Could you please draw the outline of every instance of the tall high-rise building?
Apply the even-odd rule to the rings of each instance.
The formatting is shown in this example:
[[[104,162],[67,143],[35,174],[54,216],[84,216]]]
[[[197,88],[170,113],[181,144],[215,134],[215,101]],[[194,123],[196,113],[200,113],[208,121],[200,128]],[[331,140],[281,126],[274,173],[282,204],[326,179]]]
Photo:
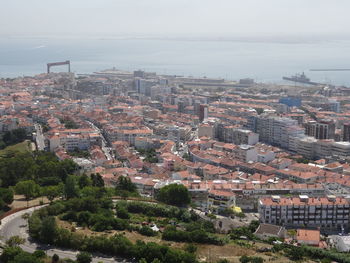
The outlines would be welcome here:
[[[342,140],[345,141],[350,141],[350,123],[345,123],[343,124],[342,135]]]
[[[178,112],[180,113],[184,113],[185,112],[185,108],[186,106],[184,101],[178,101],[177,106],[178,104]]]
[[[314,137],[321,140],[328,139],[334,139],[335,133],[335,125],[334,121],[330,120],[322,120],[318,122],[314,121],[309,121],[309,122],[305,124],[305,131],[306,135]]]
[[[202,123],[202,121],[208,118],[208,105],[202,104],[199,107],[199,119]]]
[[[305,132],[303,128],[299,127],[297,121],[289,118],[274,117],[268,116],[269,117],[263,116],[256,116],[254,122],[254,127],[253,131],[259,134],[259,141],[266,142],[273,145],[279,146],[286,149],[289,149],[292,136],[293,137],[301,137],[305,135]]]

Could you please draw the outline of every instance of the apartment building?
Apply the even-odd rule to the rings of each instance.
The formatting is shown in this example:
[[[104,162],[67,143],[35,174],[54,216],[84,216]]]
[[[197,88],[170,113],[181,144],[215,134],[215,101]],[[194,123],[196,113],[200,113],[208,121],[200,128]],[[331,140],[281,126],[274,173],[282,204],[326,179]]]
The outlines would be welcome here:
[[[135,142],[136,138],[140,138],[141,137],[145,138],[149,138],[153,135],[153,131],[150,129],[146,127],[141,127],[143,128],[135,129],[120,129],[116,128],[110,129],[105,129],[105,133],[106,137],[109,142],[118,141],[123,141],[128,142],[131,146],[135,145]]]
[[[330,156],[348,156],[350,153],[350,142],[336,142],[332,140],[318,140],[313,137],[309,137],[305,137],[296,139],[296,152],[301,155],[305,156],[307,158],[311,159],[324,158]]]
[[[310,121],[305,124],[305,131],[306,135],[314,137],[321,140],[328,139],[334,139],[335,135],[335,124],[333,120],[322,120],[318,122],[316,121]]]
[[[223,138],[224,142],[231,143],[233,143],[237,145],[245,144],[250,145],[254,145],[259,142],[259,134],[253,132],[249,130],[235,128],[232,126],[227,126],[229,127],[224,127],[223,132]]]
[[[192,131],[190,126],[185,126],[183,127],[175,125],[167,128],[167,139],[173,141],[177,144],[181,142],[188,141],[191,137],[191,133]]]
[[[198,126],[198,138],[205,137],[209,138],[214,139],[215,135],[215,129],[214,125],[207,123],[203,123]]]
[[[350,141],[350,123],[348,122],[346,123],[344,123],[342,129],[342,140],[345,141]]]
[[[236,204],[235,199],[236,201],[235,194],[230,191],[212,190],[209,191],[208,200],[208,205],[209,209],[216,213],[225,209],[230,208]]]
[[[270,144],[275,145],[289,150],[290,144],[290,137],[299,137],[304,135],[304,129],[300,128],[297,121],[289,118],[273,117],[263,117],[259,116],[255,118],[254,116],[255,120],[250,120],[252,130],[259,134],[260,141],[266,142]]]
[[[258,159],[258,153],[255,147],[251,145],[240,145],[234,149],[233,152],[237,160],[245,162],[256,162]]]
[[[57,132],[51,136],[48,137],[49,144],[49,148],[51,152],[60,147],[64,148],[67,151],[73,151],[77,149],[82,150],[88,150],[92,145],[96,145],[101,146],[102,144],[102,140],[100,134],[93,132],[86,132],[82,129],[75,130],[68,130]]]
[[[338,231],[349,228],[350,204],[349,200],[343,197],[330,196],[318,197],[310,197],[306,195],[301,195],[297,197],[286,197],[274,196],[262,198],[259,200],[258,209],[260,217],[260,221],[263,223],[275,224],[293,228],[298,227],[317,228],[319,227],[322,232],[327,232]]]

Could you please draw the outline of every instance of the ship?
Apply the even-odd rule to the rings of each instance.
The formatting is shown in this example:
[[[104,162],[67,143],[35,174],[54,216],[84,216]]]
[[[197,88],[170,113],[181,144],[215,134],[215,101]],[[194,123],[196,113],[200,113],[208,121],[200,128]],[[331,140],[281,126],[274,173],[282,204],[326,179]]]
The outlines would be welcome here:
[[[283,77],[283,80],[291,81],[305,84],[314,85],[318,85],[320,84],[316,82],[312,82],[304,73],[304,72],[301,74],[297,74],[293,76],[289,77]]]

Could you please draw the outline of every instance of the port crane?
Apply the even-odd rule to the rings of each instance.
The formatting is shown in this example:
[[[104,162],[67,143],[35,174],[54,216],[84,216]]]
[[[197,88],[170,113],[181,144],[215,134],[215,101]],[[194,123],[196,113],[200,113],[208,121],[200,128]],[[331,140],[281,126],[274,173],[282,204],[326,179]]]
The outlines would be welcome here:
[[[47,63],[47,73],[49,74],[50,72],[50,68],[54,66],[68,65],[68,72],[70,72],[70,62],[68,59],[67,61],[59,62]]]

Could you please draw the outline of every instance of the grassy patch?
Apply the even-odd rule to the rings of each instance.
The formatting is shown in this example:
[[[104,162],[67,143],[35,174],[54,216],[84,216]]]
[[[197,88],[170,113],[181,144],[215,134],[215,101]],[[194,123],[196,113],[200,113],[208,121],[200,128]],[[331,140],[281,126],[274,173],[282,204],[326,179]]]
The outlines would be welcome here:
[[[4,157],[12,153],[16,152],[23,153],[30,152],[31,150],[31,142],[27,140],[20,143],[13,145],[9,146],[2,150],[0,150],[0,157]]]

